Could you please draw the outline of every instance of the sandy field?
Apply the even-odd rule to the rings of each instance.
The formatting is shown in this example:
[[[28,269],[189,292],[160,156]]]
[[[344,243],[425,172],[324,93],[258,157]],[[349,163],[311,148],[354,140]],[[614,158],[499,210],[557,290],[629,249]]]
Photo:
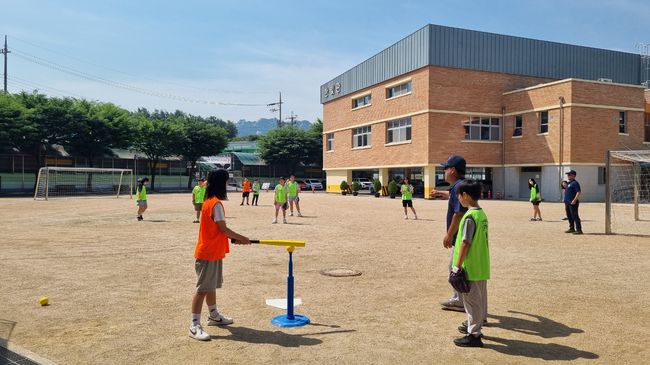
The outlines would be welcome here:
[[[205,343],[189,338],[190,302],[195,283],[193,252],[199,226],[194,223],[190,194],[151,194],[144,223],[135,221],[135,202],[126,198],[93,198],[40,200],[0,198],[0,325],[14,326],[10,341],[55,362],[62,364],[471,364],[564,363],[641,364],[649,358],[650,312],[648,305],[650,282],[650,236],[637,235],[604,236],[604,204],[581,204],[585,236],[566,235],[563,204],[542,203],[543,222],[529,222],[533,210],[528,202],[490,201],[481,202],[489,218],[492,278],[489,282],[489,327],[484,328],[484,348],[466,349],[452,345],[464,313],[441,310],[438,303],[452,293],[446,280],[450,252],[442,247],[445,225],[446,201],[414,200],[420,220],[404,220],[399,199],[304,193],[301,199],[303,218],[289,217],[289,224],[272,225],[272,193],[262,193],[259,207],[239,206],[239,194],[233,194],[225,206],[229,227],[252,238],[307,240],[307,247],[294,252],[296,293],[305,303],[296,312],[308,315],[313,323],[300,328],[278,328],[269,321],[283,310],[264,305],[267,298],[286,298],[287,253],[284,248],[268,246],[233,246],[224,263],[225,285],[217,294],[220,310],[236,320],[228,327],[206,327],[213,339]],[[330,268],[346,268],[362,271],[362,276],[340,278],[324,276],[319,271]],[[40,307],[38,298],[47,295],[52,305]]]

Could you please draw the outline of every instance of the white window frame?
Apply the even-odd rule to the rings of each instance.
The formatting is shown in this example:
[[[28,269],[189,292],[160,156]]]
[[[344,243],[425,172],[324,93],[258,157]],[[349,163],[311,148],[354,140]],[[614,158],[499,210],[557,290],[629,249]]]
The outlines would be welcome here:
[[[352,148],[361,148],[371,146],[371,135],[372,133],[370,124],[367,126],[359,127],[352,129]]]
[[[327,133],[326,136],[326,151],[333,151],[334,149],[334,133]]]
[[[540,111],[539,116],[539,134],[544,134],[548,133],[549,127],[549,112],[547,111]],[[543,131],[543,127],[547,127],[545,131]],[[545,121],[544,119],[544,115],[546,116]]]
[[[501,142],[501,118],[495,117],[471,116],[468,121],[463,124],[465,131],[465,140],[470,141],[497,142]],[[487,138],[484,138],[484,136],[487,131]]]
[[[387,100],[412,93],[412,80],[411,80],[392,86],[386,88],[386,98]]]
[[[513,133],[513,137],[519,137],[523,136],[523,115],[515,115],[514,126]],[[519,120],[519,126],[517,126],[518,122]]]
[[[352,102],[352,109],[356,109],[372,105],[372,96],[371,94],[367,94],[353,99]]]
[[[386,142],[387,144],[404,142],[411,141],[412,137],[412,122],[411,117],[402,118],[386,122]]]
[[[626,134],[628,133],[627,122],[627,114],[624,110],[619,112],[618,123],[618,130],[619,134]],[[623,129],[623,131],[621,131],[621,126]]]

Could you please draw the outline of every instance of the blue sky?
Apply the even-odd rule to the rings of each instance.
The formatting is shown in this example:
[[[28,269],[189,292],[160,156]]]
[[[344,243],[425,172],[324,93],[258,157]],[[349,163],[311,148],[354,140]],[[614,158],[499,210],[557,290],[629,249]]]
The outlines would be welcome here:
[[[206,116],[211,115],[230,120],[268,118],[277,116],[264,105],[277,101],[279,90],[283,97],[283,118],[293,111],[301,119],[313,120],[323,115],[318,93],[321,85],[428,23],[637,53],[637,43],[650,43],[650,34],[644,26],[650,13],[650,0],[507,1],[449,0],[414,1],[306,1],[136,0],[92,1],[2,0],[3,20],[0,26],[0,33],[9,37],[9,65],[9,91],[38,88],[44,93],[57,96],[65,95],[112,102],[131,110],[141,106],[151,109],[179,110]],[[227,105],[223,104],[255,104],[249,106]]]

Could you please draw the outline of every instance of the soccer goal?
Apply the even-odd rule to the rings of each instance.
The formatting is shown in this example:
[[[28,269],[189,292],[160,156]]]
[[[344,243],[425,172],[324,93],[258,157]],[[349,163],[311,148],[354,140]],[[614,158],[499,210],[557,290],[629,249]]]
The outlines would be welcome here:
[[[606,234],[633,234],[650,235],[650,150],[638,150],[634,151],[608,151],[605,173],[606,181],[606,201],[605,228]]]
[[[35,191],[34,199],[48,199],[54,197],[97,196],[113,196],[118,197],[127,193],[131,198],[133,183],[133,174],[131,169],[78,168],[58,167],[44,167],[39,170]]]

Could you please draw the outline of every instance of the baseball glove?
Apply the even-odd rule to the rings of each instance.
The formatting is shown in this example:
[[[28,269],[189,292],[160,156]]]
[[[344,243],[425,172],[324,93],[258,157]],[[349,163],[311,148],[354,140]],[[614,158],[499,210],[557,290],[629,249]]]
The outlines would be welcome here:
[[[470,290],[470,284],[467,279],[465,270],[461,269],[456,273],[450,272],[449,277],[449,282],[453,288],[457,291],[461,293],[468,293]]]

